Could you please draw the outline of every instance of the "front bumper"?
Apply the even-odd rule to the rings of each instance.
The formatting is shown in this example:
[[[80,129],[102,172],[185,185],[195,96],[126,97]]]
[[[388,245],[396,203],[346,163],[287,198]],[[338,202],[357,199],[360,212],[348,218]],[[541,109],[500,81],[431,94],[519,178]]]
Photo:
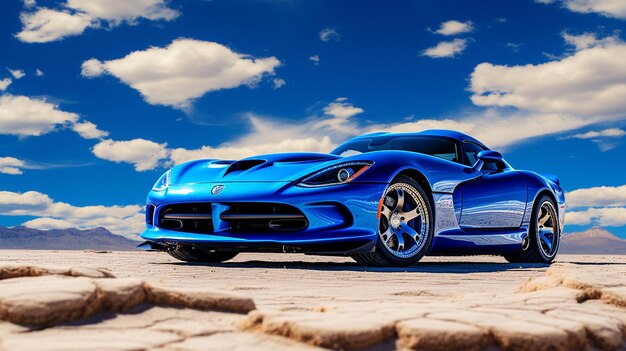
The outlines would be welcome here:
[[[378,224],[377,213],[379,200],[387,187],[386,183],[364,183],[354,182],[342,185],[314,188],[302,188],[287,182],[233,182],[229,183],[201,183],[173,186],[162,192],[150,192],[147,203],[154,205],[153,217],[149,218],[146,230],[140,235],[143,239],[168,246],[181,244],[215,248],[234,249],[242,251],[260,251],[345,252],[362,247],[376,241]],[[235,230],[226,223],[220,222],[220,215],[235,203],[275,203],[293,206],[304,214],[309,224],[304,230],[282,231],[278,230],[248,231]],[[191,203],[208,203],[212,204],[213,233],[193,233],[166,229],[159,227],[159,220],[162,210],[171,204],[188,204]],[[216,185],[224,185],[223,191],[216,195],[211,195],[211,189]]]

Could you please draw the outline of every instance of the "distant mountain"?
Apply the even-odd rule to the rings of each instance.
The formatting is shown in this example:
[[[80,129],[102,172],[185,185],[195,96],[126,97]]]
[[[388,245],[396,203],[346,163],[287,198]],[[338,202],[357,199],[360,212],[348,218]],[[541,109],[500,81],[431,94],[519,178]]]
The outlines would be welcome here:
[[[83,250],[87,249],[100,250],[133,250],[138,243],[121,236],[113,234],[105,228],[100,227],[92,229],[82,230],[74,228],[46,230],[41,230],[20,226],[10,228],[0,226],[0,249],[34,249],[69,250]]]
[[[564,234],[561,240],[559,251],[559,253],[566,254],[626,254],[626,240],[621,239],[600,227],[593,227],[583,232]]]

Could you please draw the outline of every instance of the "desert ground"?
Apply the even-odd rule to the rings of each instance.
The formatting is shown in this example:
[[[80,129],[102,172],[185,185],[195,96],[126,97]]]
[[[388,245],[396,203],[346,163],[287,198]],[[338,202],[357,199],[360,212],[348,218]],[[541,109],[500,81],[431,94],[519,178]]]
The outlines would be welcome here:
[[[327,349],[414,350],[529,350],[626,349],[626,256],[561,255],[553,265],[509,264],[502,258],[485,256],[465,257],[428,257],[414,267],[398,269],[361,267],[348,258],[306,256],[297,254],[242,254],[227,263],[207,265],[181,263],[162,253],[146,252],[42,251],[0,250],[0,350],[290,350]]]

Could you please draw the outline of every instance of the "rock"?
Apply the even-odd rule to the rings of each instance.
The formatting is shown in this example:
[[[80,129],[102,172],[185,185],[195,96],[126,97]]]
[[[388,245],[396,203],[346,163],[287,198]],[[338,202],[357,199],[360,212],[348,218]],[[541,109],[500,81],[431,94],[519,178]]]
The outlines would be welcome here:
[[[184,340],[175,334],[148,329],[83,329],[79,331],[73,329],[67,330],[60,328],[53,328],[21,334],[14,334],[2,341],[6,350],[17,351],[54,351],[113,350],[126,351],[151,349],[177,341]]]
[[[328,312],[322,313],[310,311],[275,312],[264,312],[254,311],[244,320],[237,324],[243,330],[252,330],[274,335],[286,336],[292,339],[312,345],[336,349],[355,349],[369,347],[380,343],[394,336],[394,320],[382,315],[364,315],[360,313],[348,312],[340,313]]]
[[[488,340],[485,332],[479,328],[471,325],[449,321],[436,320],[425,318],[420,318],[400,322],[396,325],[396,329],[398,337],[398,347],[418,350],[431,350],[435,351],[440,350],[444,351],[451,350],[481,350]]]
[[[99,279],[94,281],[97,286],[104,295],[103,308],[112,311],[125,311],[142,303],[146,300],[146,293],[143,281],[137,279],[127,278],[125,279]]]
[[[62,276],[44,276],[40,277],[25,277],[9,279],[0,281],[0,320],[4,320],[21,325],[49,325],[81,318],[92,315],[101,309],[103,296],[99,295],[95,285],[91,279],[81,277],[73,278]]]
[[[310,346],[280,337],[268,335],[250,333],[234,332],[228,333],[220,333],[207,336],[193,337],[180,342],[170,344],[159,350],[178,351],[213,351],[232,350],[279,351],[309,351],[324,350],[319,348]]]
[[[147,286],[147,299],[150,303],[162,306],[177,306],[202,310],[210,310],[225,311],[239,313],[248,313],[256,308],[252,299],[240,296],[204,290],[192,289],[167,289],[151,286]]]

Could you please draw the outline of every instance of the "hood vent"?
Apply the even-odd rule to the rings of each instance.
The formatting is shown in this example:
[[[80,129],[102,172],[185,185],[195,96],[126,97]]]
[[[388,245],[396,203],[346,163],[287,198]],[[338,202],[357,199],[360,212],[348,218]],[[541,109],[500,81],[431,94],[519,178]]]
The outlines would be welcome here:
[[[242,172],[262,164],[266,162],[266,160],[242,160],[233,163],[229,166],[224,175],[225,176],[233,172]]]

